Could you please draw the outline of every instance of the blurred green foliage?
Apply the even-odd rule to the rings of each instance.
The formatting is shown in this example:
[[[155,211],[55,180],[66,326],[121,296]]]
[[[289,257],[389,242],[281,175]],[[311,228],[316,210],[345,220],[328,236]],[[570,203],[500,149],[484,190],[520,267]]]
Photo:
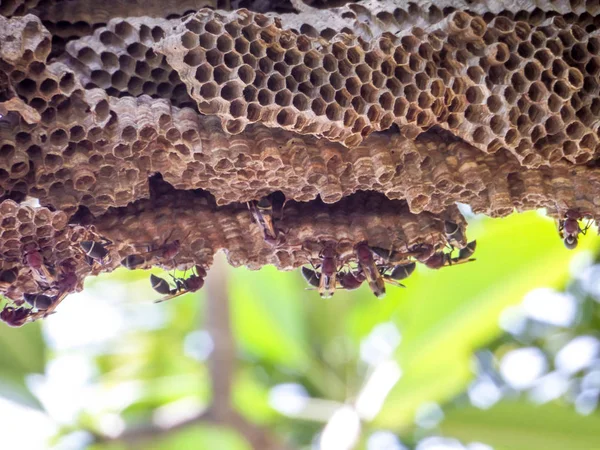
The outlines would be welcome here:
[[[415,425],[415,417],[422,405],[429,402],[448,406],[440,431],[466,441],[479,440],[502,450],[598,449],[600,422],[597,415],[582,418],[571,407],[552,404],[535,407],[523,402],[502,402],[486,412],[453,400],[460,396],[474,377],[473,353],[501,336],[498,318],[505,307],[520,303],[527,292],[538,287],[562,287],[569,278],[571,260],[590,250],[597,251],[598,239],[588,235],[576,251],[565,250],[551,221],[534,212],[494,220],[474,218],[469,229],[469,239],[477,239],[476,262],[435,271],[421,267],[405,282],[407,289],[389,287],[387,297],[379,302],[365,286],[355,292],[338,292],[331,300],[323,300],[313,291],[307,291],[300,273],[279,273],[271,266],[254,273],[242,268],[228,270],[231,322],[237,348],[238,368],[234,376],[233,406],[250,421],[267,427],[297,448],[309,448],[328,417],[295,417],[277,412],[269,402],[271,388],[283,383],[301,384],[312,399],[321,399],[327,408],[354,402],[374,368],[361,358],[361,347],[375,327],[383,323],[395,324],[402,340],[391,356],[403,372],[374,419],[363,423],[360,448],[366,448],[366,438],[372,430],[391,429],[405,441],[415,443],[424,432]],[[106,296],[106,284],[118,285],[121,293],[113,299],[113,304],[132,317],[152,308],[161,319],[153,326],[135,326],[135,320],[92,357],[98,374],[92,381],[106,392],[134,383],[136,395],[120,409],[113,409],[129,428],[149,423],[157,409],[189,398],[204,406],[211,400],[210,383],[205,357],[191,351],[203,327],[205,292],[156,305],[147,303],[156,296],[149,286],[147,272],[121,270],[87,283],[89,295]],[[38,323],[18,330],[0,326],[0,389],[0,395],[31,404],[38,403],[23,382],[28,373],[43,372],[47,350]],[[221,450],[243,450],[250,447],[238,435],[206,426],[195,426],[161,438],[150,448],[217,448]],[[64,430],[85,429],[98,436],[103,432],[93,412],[83,405],[79,421]],[[116,443],[96,443],[94,449],[128,448]]]

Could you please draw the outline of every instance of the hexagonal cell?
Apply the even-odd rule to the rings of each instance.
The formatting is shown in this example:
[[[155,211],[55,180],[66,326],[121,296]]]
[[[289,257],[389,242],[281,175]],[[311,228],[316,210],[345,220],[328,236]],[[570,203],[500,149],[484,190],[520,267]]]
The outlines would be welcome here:
[[[142,78],[146,78],[150,76],[150,72],[151,70],[149,65],[144,61],[137,61],[135,68],[135,72],[138,76]]]
[[[425,109],[430,108],[434,101],[434,98],[427,92],[425,91],[420,93],[417,102],[420,108]]]
[[[259,60],[259,68],[264,74],[268,74],[272,72],[273,70],[273,61],[266,57],[264,57]]]
[[[216,49],[213,49],[206,52],[206,59],[208,63],[215,67],[223,63],[223,55],[220,51]]]
[[[204,99],[212,99],[216,97],[218,92],[218,86],[214,83],[210,82],[203,85],[200,90],[200,96]]]
[[[245,37],[241,36],[235,39],[234,46],[235,51],[242,55],[248,53],[250,47],[250,43]]]
[[[251,54],[257,58],[261,58],[261,57],[265,56],[266,52],[265,47],[258,41],[254,41],[250,43],[250,45],[249,50]]]
[[[204,24],[204,28],[207,32],[212,34],[217,35],[221,34],[223,31],[222,25],[218,22],[215,20],[211,20]]]
[[[372,70],[368,65],[363,63],[363,64],[358,65],[355,69],[357,75],[362,82],[367,82],[371,81],[371,76]]]
[[[420,92],[418,88],[414,85],[410,84],[406,86],[405,85],[403,90],[405,98],[410,102],[416,102],[419,94]]]
[[[328,85],[323,85],[320,90],[320,94],[324,101],[328,103],[332,102],[334,100],[335,92],[335,91],[332,86]]]
[[[287,106],[291,105],[292,95],[290,91],[284,89],[280,91],[275,95],[275,103],[280,106]]]
[[[259,104],[263,106],[267,106],[273,103],[274,94],[271,90],[267,89],[261,89],[258,93],[258,100]]]
[[[329,76],[322,68],[318,68],[311,71],[309,78],[310,82],[316,87],[323,85],[328,80]]]
[[[315,50],[311,50],[305,54],[303,62],[306,67],[313,69],[320,66],[321,66],[321,59],[322,55],[318,52]]]
[[[293,106],[300,111],[304,111],[308,109],[310,104],[310,99],[305,95],[301,93],[300,93],[293,95]]]
[[[251,84],[254,80],[255,75],[255,71],[248,65],[245,64],[240,67],[239,68],[237,72],[238,76],[242,82],[246,83],[247,84]]]
[[[472,104],[479,104],[483,103],[485,96],[480,87],[476,86],[472,86],[467,89],[467,90],[465,95],[468,102]]]
[[[189,31],[183,34],[181,38],[181,42],[183,47],[189,50],[194,48],[198,46],[200,42],[197,35]]]
[[[230,105],[229,111],[233,118],[240,118],[245,116],[247,111],[247,105],[244,101],[238,100],[234,100]]]
[[[329,105],[328,105],[326,109],[325,113],[328,119],[332,121],[336,121],[341,120],[343,116],[343,109],[334,103],[333,103]]]
[[[266,51],[266,56],[274,62],[278,62],[283,61],[285,53],[282,50],[275,47],[268,47]]]
[[[219,65],[219,66],[214,68],[213,74],[213,78],[216,83],[219,84],[223,84],[228,81],[231,77],[232,71],[228,68],[223,65]]]
[[[183,62],[188,65],[194,67],[198,66],[206,60],[205,50],[200,47],[196,47],[188,52],[184,57]]]
[[[267,82],[267,86],[271,91],[275,92],[279,91],[285,87],[285,79],[280,74],[276,73],[273,73],[269,78]]]
[[[111,82],[112,86],[121,91],[125,90],[128,84],[129,80],[129,76],[124,72],[120,70],[116,70],[113,74],[111,78]]]
[[[325,114],[325,111],[327,107],[327,105],[324,100],[320,98],[317,98],[313,100],[311,104],[311,108],[314,113],[319,116]]]
[[[367,105],[365,101],[362,97],[358,96],[357,96],[352,99],[351,103],[354,110],[357,114],[364,114],[366,110]]]
[[[103,70],[93,70],[90,77],[92,82],[97,86],[101,88],[108,88],[110,85],[110,81],[111,77],[109,73]],[[20,91],[19,94],[24,95]]]
[[[292,110],[287,108],[282,110],[277,114],[277,115],[276,119],[278,124],[285,127],[294,124],[296,119],[296,113]]]

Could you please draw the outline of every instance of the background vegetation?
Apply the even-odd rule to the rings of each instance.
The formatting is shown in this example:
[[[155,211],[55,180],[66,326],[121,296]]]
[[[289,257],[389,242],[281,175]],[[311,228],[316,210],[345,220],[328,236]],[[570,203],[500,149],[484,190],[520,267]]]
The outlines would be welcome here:
[[[307,291],[299,273],[279,273],[269,266],[258,272],[229,268],[221,257],[211,270],[204,290],[156,305],[146,272],[120,270],[112,274],[88,280],[85,292],[68,297],[57,313],[43,322],[16,329],[0,326],[0,447],[5,448],[115,449],[138,448],[168,449],[203,448],[225,450],[268,449],[465,450],[507,450],[600,449],[600,417],[596,410],[600,389],[600,268],[594,265],[599,240],[591,231],[575,252],[564,249],[551,220],[533,212],[498,220],[471,217],[468,237],[478,239],[477,262],[435,271],[420,267],[406,282],[407,289],[389,288],[387,297],[380,302],[364,287],[354,292],[338,292],[331,300],[321,300],[315,291]]]

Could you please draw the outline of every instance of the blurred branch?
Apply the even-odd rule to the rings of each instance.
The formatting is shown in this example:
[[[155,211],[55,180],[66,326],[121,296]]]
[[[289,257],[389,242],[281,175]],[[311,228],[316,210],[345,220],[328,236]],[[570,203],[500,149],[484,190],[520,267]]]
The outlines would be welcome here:
[[[207,410],[193,417],[167,428],[154,425],[150,425],[128,429],[120,435],[113,438],[102,436],[96,436],[96,442],[116,441],[128,444],[128,446],[143,448],[143,442],[199,424],[210,424],[234,428],[256,450],[293,450],[281,442],[266,429],[251,422],[234,410],[231,399],[236,362],[236,354],[235,341],[231,330],[230,311],[228,292],[228,278],[229,268],[224,257],[217,257],[205,283],[206,301],[205,328],[210,334],[214,343],[214,348],[209,359],[209,367],[213,396],[212,402]]]
[[[206,295],[205,328],[213,339],[214,347],[209,360],[209,367],[212,386],[213,398],[212,410],[217,418],[224,417],[231,411],[231,394],[236,356],[235,344],[231,328],[227,279],[228,279],[228,268],[224,258],[216,258],[214,266],[206,280],[205,289]]]

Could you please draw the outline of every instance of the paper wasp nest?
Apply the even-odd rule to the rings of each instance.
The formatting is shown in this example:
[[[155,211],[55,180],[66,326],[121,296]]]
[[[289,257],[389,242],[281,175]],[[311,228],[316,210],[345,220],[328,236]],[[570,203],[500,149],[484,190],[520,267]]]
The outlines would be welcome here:
[[[458,201],[492,217],[544,206],[569,231],[580,217],[597,218],[600,200],[599,140],[600,94],[600,8],[596,2],[478,2],[451,0],[405,2],[365,0],[357,2],[314,0],[186,0],[171,2],[124,0],[0,0],[0,289],[11,301],[9,322],[17,325],[45,314],[22,309],[25,300],[35,307],[81,287],[84,276],[112,270],[127,260],[142,268],[153,265],[209,268],[215,251],[225,250],[231,264],[257,268],[270,263],[285,271],[312,262],[319,278],[324,255],[333,252],[353,274],[363,242],[373,249],[380,275],[388,276],[385,258],[420,262],[438,268],[470,257],[464,222],[455,205]],[[281,202],[280,209],[258,208],[264,198]],[[448,243],[464,251],[457,259],[442,250]]]

